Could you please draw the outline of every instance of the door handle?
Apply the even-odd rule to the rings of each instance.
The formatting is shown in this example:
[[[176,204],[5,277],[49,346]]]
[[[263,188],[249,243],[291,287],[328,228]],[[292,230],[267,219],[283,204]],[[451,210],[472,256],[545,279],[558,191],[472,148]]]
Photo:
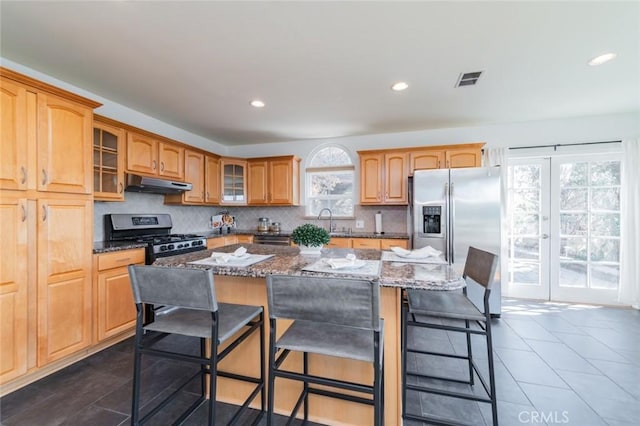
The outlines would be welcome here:
[[[160,162],[160,171],[163,172],[164,172],[165,167],[164,162]]]
[[[123,184],[121,181],[119,184],[119,193],[122,194],[123,190]]]
[[[21,171],[22,175],[21,184],[25,184],[27,179],[27,177],[26,170],[24,166],[21,166]]]
[[[152,170],[156,170],[157,164],[156,160],[153,160],[152,163]]]
[[[46,205],[43,205],[42,208],[42,220],[43,222],[47,220],[47,209]]]
[[[25,222],[27,218],[27,213],[26,208],[24,204],[21,204],[22,214],[22,222]]]
[[[42,181],[42,185],[46,185],[47,183],[48,178],[47,173],[45,169],[42,169],[43,180]]]
[[[550,236],[547,234],[542,234],[541,237],[543,239],[548,239]]]

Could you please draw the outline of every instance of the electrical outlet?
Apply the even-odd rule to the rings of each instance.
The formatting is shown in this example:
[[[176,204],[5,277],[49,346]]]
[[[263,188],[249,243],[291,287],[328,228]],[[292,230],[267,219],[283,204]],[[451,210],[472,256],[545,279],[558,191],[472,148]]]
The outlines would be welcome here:
[[[355,227],[360,229],[363,228],[364,228],[364,221],[362,220],[356,220]]]

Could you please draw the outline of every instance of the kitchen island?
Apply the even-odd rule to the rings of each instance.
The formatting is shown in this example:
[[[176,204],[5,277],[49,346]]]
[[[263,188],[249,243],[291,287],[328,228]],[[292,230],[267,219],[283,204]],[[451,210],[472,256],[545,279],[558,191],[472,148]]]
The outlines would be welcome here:
[[[222,302],[261,305],[267,310],[265,277],[269,274],[328,276],[339,278],[355,278],[377,280],[381,287],[381,316],[385,320],[384,343],[385,369],[384,382],[385,424],[390,425],[401,424],[401,360],[400,351],[401,289],[406,288],[419,288],[436,291],[446,291],[459,289],[464,285],[459,276],[447,265],[381,261],[382,252],[378,250],[336,249],[323,249],[320,256],[301,256],[298,248],[277,246],[245,244],[227,246],[215,249],[158,259],[154,264],[160,266],[205,268],[214,270],[217,299]],[[373,424],[373,410],[370,406],[310,395],[309,420],[326,424],[365,425]],[[369,364],[357,361],[310,355],[310,373],[356,381],[372,381],[373,373]],[[238,373],[257,375],[258,354],[255,349],[259,347],[256,335],[245,344],[245,350],[237,350],[221,363],[221,369]],[[248,253],[255,255],[274,255],[258,263],[242,267],[231,266],[227,263],[194,264],[189,262],[200,261],[211,257],[212,252],[232,253],[241,246],[246,247]],[[369,276],[358,270],[330,271],[315,267],[323,264],[323,259],[343,258],[350,253],[374,266],[379,265]],[[275,408],[277,413],[288,414],[293,406],[301,389],[301,384],[281,379],[276,380]],[[249,391],[250,386],[220,377],[218,400],[239,405]],[[290,356],[285,363],[291,369],[300,370],[302,363],[300,356]],[[267,322],[265,331],[267,340],[269,331]]]

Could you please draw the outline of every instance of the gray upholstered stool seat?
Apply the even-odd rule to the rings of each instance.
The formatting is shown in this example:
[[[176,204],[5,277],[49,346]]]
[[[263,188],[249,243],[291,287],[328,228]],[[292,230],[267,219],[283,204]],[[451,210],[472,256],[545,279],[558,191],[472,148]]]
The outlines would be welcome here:
[[[492,345],[489,297],[497,263],[497,256],[470,246],[462,275],[467,285],[479,285],[484,287],[483,310],[481,310],[467,298],[467,287],[462,293],[456,292],[421,290],[406,290],[407,302],[403,307],[402,324],[402,393],[403,419],[440,425],[457,425],[461,423],[457,420],[444,418],[437,412],[426,414],[408,412],[406,402],[408,390],[453,398],[483,402],[491,404],[493,426],[497,426],[497,405]],[[420,349],[423,345],[409,346],[408,331],[415,328],[425,328],[464,333],[466,337],[467,351],[466,355],[436,351],[437,347],[431,350]],[[450,358],[467,361],[468,380],[462,380],[456,377],[441,376],[442,371],[409,371],[407,367],[407,353]],[[488,383],[484,378],[472,354],[471,335],[485,335],[487,345]],[[461,392],[442,388],[436,384],[441,381],[462,383],[474,386],[476,375],[487,396],[474,392]],[[407,377],[423,379],[410,382]],[[477,328],[471,328],[471,322],[477,323]],[[442,323],[440,319],[447,319]]]
[[[174,308],[166,313],[157,316],[154,322],[144,326],[144,330],[149,331],[153,331],[204,338],[211,338],[211,312],[180,308]],[[220,303],[218,305],[219,318],[218,331],[218,344],[222,344],[240,330],[255,317],[262,313],[263,309],[261,306],[255,306]]]
[[[293,323],[278,340],[275,346],[279,349],[286,349],[295,351],[313,353],[369,362],[374,362],[373,332],[366,329],[329,324],[321,324],[314,322],[299,320]]]
[[[273,421],[276,377],[303,382],[302,390],[289,418],[290,423],[304,405],[304,421],[309,419],[309,394],[341,399],[363,404],[373,405],[373,425],[380,426],[383,422],[383,352],[383,322],[379,315],[379,287],[377,282],[339,278],[269,275],[267,279],[267,294],[269,310],[270,335],[269,350],[269,396],[267,425],[271,426]],[[309,354],[319,354],[331,357],[352,359],[370,363],[374,373],[373,383],[360,383],[309,374]],[[285,368],[284,361],[291,352],[302,353],[302,371]],[[293,320],[283,334],[277,339],[278,320]],[[362,397],[344,391],[351,391],[366,395]]]
[[[419,315],[433,316],[441,318],[463,319],[485,321],[485,316],[464,294],[444,291],[433,291],[427,292],[423,290],[407,290],[407,296],[409,305],[409,309],[412,314]]]
[[[206,376],[209,375],[209,411],[208,426],[216,425],[216,400],[217,380],[219,376],[250,383],[254,386],[243,404],[235,413],[228,424],[237,424],[251,402],[260,394],[261,398],[261,409],[253,422],[255,426],[260,420],[266,407],[265,374],[264,308],[259,306],[217,303],[212,270],[129,265],[129,272],[137,312],[131,423],[136,426],[149,420],[178,395],[180,391],[195,379],[200,378],[200,396],[180,416],[173,424],[180,424],[190,416],[207,398]],[[140,418],[141,367],[143,355],[159,357],[193,363],[199,366],[198,371],[182,383],[151,410],[145,407],[146,414]],[[222,371],[218,370],[218,363],[235,350],[254,333],[259,334],[259,363],[256,367],[259,372],[259,377]],[[200,352],[199,356],[159,348],[155,343],[172,334],[187,336],[199,339]],[[156,314],[151,323],[144,324],[144,304],[161,305],[167,307]],[[224,349],[219,351],[219,344],[230,342]]]

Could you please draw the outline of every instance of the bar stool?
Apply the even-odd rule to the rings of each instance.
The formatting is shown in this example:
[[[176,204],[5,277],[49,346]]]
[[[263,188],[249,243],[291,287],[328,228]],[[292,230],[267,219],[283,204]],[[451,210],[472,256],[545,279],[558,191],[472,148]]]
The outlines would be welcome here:
[[[180,424],[206,400],[205,376],[210,375],[209,388],[209,408],[208,425],[216,424],[216,389],[218,376],[249,382],[256,385],[241,407],[236,411],[229,424],[234,424],[252,401],[261,393],[261,408],[253,424],[258,423],[265,411],[266,396],[264,390],[265,369],[264,356],[265,349],[264,334],[264,310],[262,306],[256,306],[218,303],[216,297],[212,270],[129,265],[129,273],[137,311],[131,425],[141,425],[157,413],[193,380],[199,377],[201,396],[179,418],[175,423]],[[186,381],[141,419],[139,411],[141,363],[143,354],[158,357],[200,364],[200,370]],[[260,378],[220,371],[217,367],[220,362],[254,332],[258,332],[260,337]],[[154,348],[155,343],[171,334],[196,337],[200,339],[200,356],[196,356]],[[173,307],[158,315],[152,323],[143,324],[144,303]],[[219,345],[230,342],[225,349],[219,352]]]
[[[498,425],[496,396],[489,302],[490,291],[498,260],[498,256],[470,246],[464,269],[463,278],[468,285],[481,285],[484,289],[483,305],[484,312],[480,311],[468,298],[466,286],[461,292],[454,292],[410,289],[406,291],[406,302],[403,307],[402,326],[402,371],[403,385],[402,390],[403,418],[440,425],[455,425],[460,423],[449,419],[428,415],[409,414],[406,410],[406,398],[407,390],[478,401],[491,404],[493,425]],[[466,333],[467,356],[422,350],[408,347],[408,327],[427,328]],[[407,371],[407,353],[413,353],[467,360],[469,380],[462,380],[454,378],[423,374]],[[455,392],[424,385],[406,383],[409,376],[468,384],[473,386],[475,382],[475,372],[488,397],[461,392]],[[482,375],[472,355],[471,334],[486,336],[489,374],[489,384]],[[429,321],[435,319],[444,319],[449,322],[464,321],[465,327],[443,324]],[[475,322],[480,328],[470,328],[470,322]]]
[[[270,328],[269,355],[269,389],[267,425],[273,425],[275,378],[279,377],[303,382],[303,388],[289,418],[291,422],[304,403],[304,421],[308,420],[309,394],[341,399],[374,406],[374,425],[383,425],[383,322],[379,314],[380,296],[378,283],[364,280],[274,275],[270,275],[266,278]],[[374,373],[373,385],[328,378],[310,374],[308,367],[308,357],[309,353],[359,360],[371,363]],[[291,352],[301,352],[303,356],[302,373],[286,370],[281,365]],[[294,320],[287,330],[276,340],[277,320]],[[340,390],[346,390],[369,394],[370,398],[347,394]],[[327,386],[334,389],[318,388],[312,385]]]

